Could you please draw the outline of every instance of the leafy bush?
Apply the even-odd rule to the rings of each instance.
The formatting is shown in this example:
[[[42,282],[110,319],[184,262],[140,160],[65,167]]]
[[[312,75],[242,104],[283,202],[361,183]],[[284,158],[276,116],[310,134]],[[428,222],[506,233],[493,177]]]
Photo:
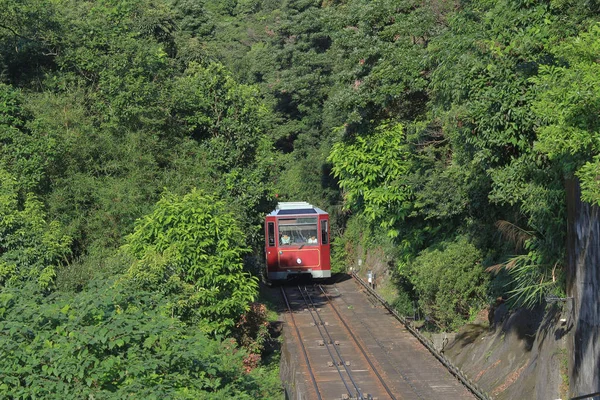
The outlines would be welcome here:
[[[432,248],[422,251],[409,267],[412,282],[419,299],[419,305],[425,314],[442,329],[453,329],[466,322],[471,314],[477,311],[487,303],[486,289],[489,279],[481,264],[482,256],[481,252],[464,237],[460,237],[455,240],[443,242]]]
[[[392,304],[392,305],[396,311],[405,316],[413,316],[416,312],[414,302],[406,288],[401,285],[397,285],[398,289],[398,292],[396,297]]]
[[[249,354],[244,361],[247,371],[251,371],[258,366],[261,359],[261,354],[265,347],[265,343],[269,338],[267,315],[267,309],[265,305],[260,303],[252,303],[249,310],[243,314],[237,324],[234,333],[237,342],[249,352]]]
[[[359,213],[350,217],[346,224],[346,228],[341,236],[337,237],[332,244],[332,272],[341,272],[346,271],[348,267],[352,267],[356,266],[358,259],[366,260],[369,253],[379,253],[383,255],[379,257],[381,262],[385,263],[384,259],[390,260],[397,257],[397,250],[393,240],[387,235],[387,231],[381,230],[372,223],[366,215]]]
[[[70,251],[70,237],[63,235],[61,227],[56,221],[48,223],[42,204],[33,193],[28,193],[24,199],[20,199],[19,185],[13,176],[4,170],[0,168],[0,285],[14,285],[27,280],[36,281],[41,288],[48,288],[53,285],[57,267],[60,262]]]
[[[576,175],[581,181],[582,199],[592,204],[600,205],[600,191],[597,176],[599,162],[600,138],[598,134],[600,123],[596,110],[600,97],[600,93],[598,89],[600,68],[595,57],[600,48],[600,26],[593,24],[587,32],[582,32],[576,37],[559,42],[550,50],[560,62],[555,65],[542,65],[538,76],[532,78],[531,81],[536,84],[536,97],[533,103],[533,113],[544,122],[538,129],[538,135],[535,148],[553,160],[557,160],[567,176],[572,177]]]
[[[548,246],[546,238],[541,238],[533,232],[522,232],[524,242],[522,246],[524,254],[515,255],[511,256],[504,262],[488,267],[489,272],[504,273],[504,276],[500,276],[500,281],[509,276],[511,281],[504,284],[504,291],[508,298],[508,304],[512,307],[525,307],[531,309],[542,302],[546,295],[551,294],[563,298],[567,296],[564,291],[565,283],[565,275],[557,263],[552,264],[553,259],[547,256],[548,252],[544,251],[544,246]],[[505,235],[510,233],[509,228],[503,228]],[[513,230],[518,229],[514,226]]]
[[[266,371],[260,370],[247,374],[244,369],[245,351],[237,347],[233,339],[219,340],[210,339],[200,331],[164,314],[160,309],[167,300],[157,293],[131,290],[119,285],[95,281],[84,291],[74,296],[66,294],[55,294],[45,297],[30,287],[5,289],[0,295],[0,367],[3,375],[0,384],[0,398],[87,398],[108,399],[137,398],[160,399],[226,399],[275,398],[279,390],[271,380],[263,381]]]
[[[123,250],[137,259],[129,269],[126,280],[138,289],[156,291],[168,296],[171,313],[180,317],[185,321],[199,323],[206,332],[222,334],[229,333],[243,313],[247,311],[257,292],[257,279],[244,271],[242,256],[248,252],[245,242],[245,237],[233,215],[227,211],[224,203],[196,189],[182,197],[168,193],[158,202],[153,212],[138,221],[135,230],[126,240]]]

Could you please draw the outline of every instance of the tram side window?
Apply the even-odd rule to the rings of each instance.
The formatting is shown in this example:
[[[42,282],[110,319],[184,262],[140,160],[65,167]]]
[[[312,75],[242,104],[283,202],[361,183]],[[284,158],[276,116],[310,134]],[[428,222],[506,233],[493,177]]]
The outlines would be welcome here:
[[[321,230],[322,240],[322,244],[328,244],[329,240],[328,231],[328,221],[326,220],[322,220],[321,223]]]
[[[275,234],[274,223],[272,222],[268,222],[268,245],[270,246],[274,246],[275,244]]]

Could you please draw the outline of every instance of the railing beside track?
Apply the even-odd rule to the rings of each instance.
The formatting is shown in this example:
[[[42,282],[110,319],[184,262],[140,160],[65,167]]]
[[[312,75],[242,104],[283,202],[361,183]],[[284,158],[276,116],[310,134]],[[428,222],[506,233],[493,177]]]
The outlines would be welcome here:
[[[576,400],[591,399],[595,397],[600,396],[600,392],[594,392],[596,393],[591,393],[589,394],[573,397],[569,400]]]
[[[470,379],[469,379],[463,371],[453,365],[451,361],[435,348],[432,342],[411,325],[407,319],[399,313],[360,277],[353,271],[351,273],[354,278],[373,296],[404,325],[408,331],[416,337],[448,370],[461,381],[461,383],[465,386],[477,397],[481,400],[492,400],[492,398],[486,393],[475,383]]]

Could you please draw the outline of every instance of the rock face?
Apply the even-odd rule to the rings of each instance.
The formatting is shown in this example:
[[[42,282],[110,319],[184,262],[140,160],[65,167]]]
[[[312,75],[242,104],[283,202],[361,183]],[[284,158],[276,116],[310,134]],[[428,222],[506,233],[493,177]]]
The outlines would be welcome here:
[[[572,309],[569,315],[569,322],[573,328],[569,340],[569,350],[570,392],[571,396],[577,396],[600,392],[600,234],[600,208],[581,202],[579,184],[574,181],[569,181],[566,186],[567,196],[568,226],[567,295],[573,299],[568,302]]]
[[[533,310],[519,310],[510,314],[505,313],[502,306],[495,313],[496,321],[492,322],[492,330],[486,325],[470,324],[461,329],[454,340],[446,346],[444,352],[448,358],[494,399],[566,399],[567,381],[566,323],[561,321],[564,317],[564,308],[562,304],[554,304],[546,308],[541,306]]]

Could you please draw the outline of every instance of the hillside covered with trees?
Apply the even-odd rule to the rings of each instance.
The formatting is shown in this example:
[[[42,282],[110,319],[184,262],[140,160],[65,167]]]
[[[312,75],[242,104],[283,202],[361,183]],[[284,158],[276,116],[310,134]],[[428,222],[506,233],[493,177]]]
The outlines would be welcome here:
[[[275,358],[268,350],[266,311],[257,301],[262,248],[262,218],[279,200],[310,201],[334,215],[334,268],[342,272],[368,251],[379,251],[398,291],[396,306],[405,314],[426,314],[438,329],[454,330],[499,296],[514,306],[534,306],[548,294],[565,295],[566,180],[579,179],[584,201],[600,205],[600,63],[600,4],[590,1],[254,0],[0,0],[0,354],[0,396],[12,398],[39,398],[62,394],[100,398],[274,398],[281,397]]]

